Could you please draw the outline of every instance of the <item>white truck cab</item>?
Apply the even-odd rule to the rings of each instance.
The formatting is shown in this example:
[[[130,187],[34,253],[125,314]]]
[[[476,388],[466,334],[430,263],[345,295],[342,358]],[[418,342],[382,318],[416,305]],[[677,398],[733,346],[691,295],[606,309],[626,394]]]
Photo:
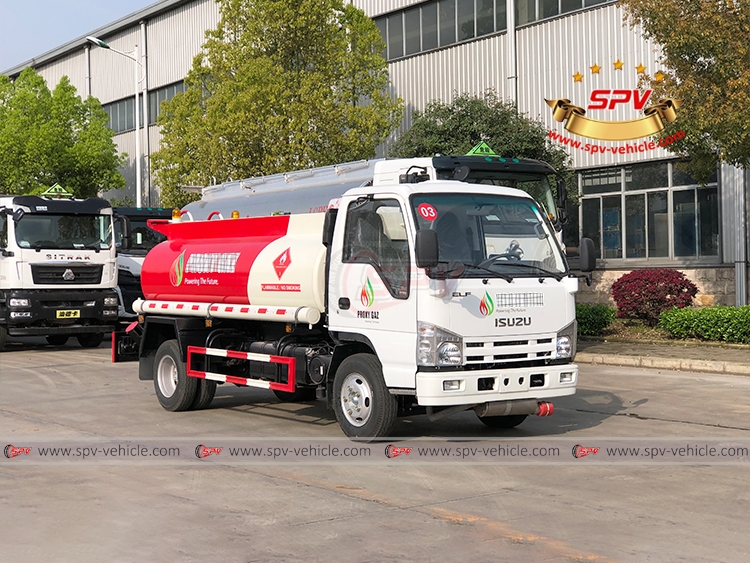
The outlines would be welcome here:
[[[68,200],[33,196],[0,196],[0,350],[8,336],[46,336],[50,344],[63,345],[70,336],[76,336],[83,347],[99,346],[105,333],[112,331],[116,321],[118,300],[114,288],[118,283],[111,206],[103,199]]]

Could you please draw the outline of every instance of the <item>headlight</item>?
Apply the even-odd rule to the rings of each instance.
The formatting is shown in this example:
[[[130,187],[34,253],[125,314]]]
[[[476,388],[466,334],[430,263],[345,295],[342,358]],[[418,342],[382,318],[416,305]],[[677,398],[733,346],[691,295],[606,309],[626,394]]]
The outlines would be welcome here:
[[[32,317],[32,313],[30,312],[11,312],[10,314],[10,318],[30,318]]]
[[[25,299],[11,298],[9,301],[9,306],[14,307],[28,307],[29,305],[29,299]]]
[[[425,366],[461,365],[462,361],[462,340],[460,336],[456,334],[429,323],[418,322],[417,360],[418,364]]]
[[[572,360],[575,356],[576,352],[577,336],[577,322],[574,321],[557,333],[556,346],[556,358],[563,359],[568,358]]]
[[[460,347],[454,342],[445,342],[440,345],[438,353],[438,365],[460,365],[462,357]]]
[[[117,306],[118,304],[118,300],[117,296],[112,296],[114,297],[105,297],[104,300],[104,305],[107,306]]]

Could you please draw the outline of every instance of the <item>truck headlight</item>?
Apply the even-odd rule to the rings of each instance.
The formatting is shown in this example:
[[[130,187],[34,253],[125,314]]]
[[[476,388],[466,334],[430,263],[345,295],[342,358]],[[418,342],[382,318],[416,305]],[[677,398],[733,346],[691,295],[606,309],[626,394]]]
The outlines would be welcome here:
[[[577,322],[575,320],[557,333],[556,346],[556,358],[562,359],[567,358],[573,359],[575,357],[577,344]]]
[[[29,305],[29,299],[10,298],[9,302],[9,306],[12,307],[28,307]]]
[[[458,335],[429,323],[418,322],[417,361],[419,365],[428,366],[450,366],[461,365],[462,361],[462,338]]]
[[[104,305],[107,306],[117,306],[118,304],[118,300],[117,296],[113,296],[111,297],[105,297],[104,300]]]

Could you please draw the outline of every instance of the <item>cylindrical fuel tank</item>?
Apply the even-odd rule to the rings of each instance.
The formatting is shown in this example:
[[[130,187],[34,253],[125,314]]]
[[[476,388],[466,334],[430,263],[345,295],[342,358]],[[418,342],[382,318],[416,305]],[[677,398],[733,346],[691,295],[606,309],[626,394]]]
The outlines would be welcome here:
[[[321,244],[325,213],[315,214],[183,222],[152,221],[149,226],[167,236],[167,240],[154,247],[147,255],[143,264],[141,281],[145,299],[151,300],[210,303],[231,303],[264,306],[311,307],[323,313],[325,289],[325,247]]]

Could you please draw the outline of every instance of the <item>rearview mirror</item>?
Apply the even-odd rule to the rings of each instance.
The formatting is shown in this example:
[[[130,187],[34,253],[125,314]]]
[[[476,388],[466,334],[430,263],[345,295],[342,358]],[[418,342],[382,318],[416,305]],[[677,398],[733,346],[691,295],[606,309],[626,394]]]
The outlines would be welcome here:
[[[592,272],[596,266],[596,252],[593,240],[589,238],[582,238],[580,242],[579,254],[580,260],[580,269],[584,272]]]
[[[415,249],[416,265],[420,268],[432,268],[438,266],[438,239],[436,231],[430,230],[420,230],[416,232]]]
[[[20,208],[19,208],[14,211],[14,212],[12,216],[14,222],[17,223],[20,221],[25,214],[24,210]]]

